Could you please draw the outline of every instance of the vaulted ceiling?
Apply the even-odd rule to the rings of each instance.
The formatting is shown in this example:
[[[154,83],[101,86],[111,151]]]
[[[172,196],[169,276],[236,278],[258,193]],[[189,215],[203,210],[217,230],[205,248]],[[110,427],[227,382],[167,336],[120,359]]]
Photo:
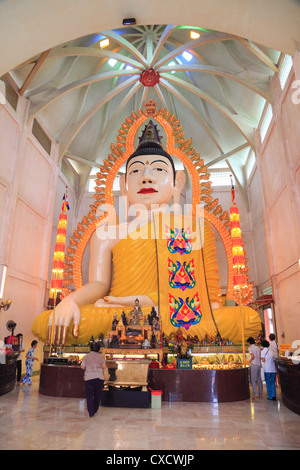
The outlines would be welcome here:
[[[81,180],[80,188],[84,187],[92,168],[99,165],[108,155],[111,142],[115,142],[115,137],[121,124],[128,115],[142,107],[149,98],[153,98],[159,108],[167,108],[179,118],[187,137],[192,138],[194,148],[201,154],[209,168],[226,168],[233,172],[242,190],[247,188],[246,167],[254,147],[253,137],[265,105],[272,102],[270,87],[270,78],[277,73],[281,55],[279,51],[256,44],[246,38],[226,33],[188,26],[161,25],[135,25],[88,35],[54,47],[28,60],[10,72],[21,92],[30,102],[28,124],[37,116],[59,144],[59,160],[68,159],[77,170]],[[145,86],[140,79],[142,72],[153,68],[158,74],[157,83],[152,86]],[[108,38],[109,44],[101,48],[100,42]],[[199,34],[199,38],[191,39],[191,31]]]

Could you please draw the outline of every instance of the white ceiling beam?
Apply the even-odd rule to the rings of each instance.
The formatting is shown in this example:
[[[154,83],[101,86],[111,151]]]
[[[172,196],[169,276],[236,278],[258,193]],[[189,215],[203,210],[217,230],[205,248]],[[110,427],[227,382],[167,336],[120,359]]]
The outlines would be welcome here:
[[[128,41],[125,38],[118,34],[112,31],[105,31],[101,33],[101,34],[113,40],[124,47],[127,51],[128,50],[146,69],[148,66],[147,62],[144,56]]]
[[[197,64],[177,64],[173,66],[163,66],[158,69],[159,73],[163,73],[173,71],[189,71],[202,73],[211,74],[232,80],[246,87],[261,96],[269,102],[273,101],[272,100],[270,89],[268,85],[264,87],[259,87],[255,85],[252,81],[248,81],[240,78],[239,73],[235,73],[230,71],[223,68],[213,66],[209,65]]]
[[[34,104],[32,101],[28,115],[28,122],[32,121],[35,116],[55,101],[67,94],[79,88],[87,86],[100,81],[122,76],[140,75],[140,71],[136,69],[132,69],[128,70],[125,69],[121,70],[112,70],[110,71],[96,74],[85,78],[80,80],[75,81],[59,89],[55,89],[51,91],[45,92],[44,96]]]
[[[150,60],[149,64],[149,68],[153,68],[157,59],[158,59],[160,53],[165,43],[176,27],[175,25],[168,25],[163,32],[158,42],[151,60]]]
[[[202,46],[210,43],[222,41],[232,40],[234,36],[224,33],[220,33],[209,33],[201,35],[200,38],[191,41],[177,48],[168,54],[156,63],[156,69],[157,69],[173,59],[177,56],[182,54],[186,50],[193,49],[198,46]]]
[[[224,153],[223,153],[218,157],[214,159],[207,163],[206,164],[207,167],[209,167],[215,164],[232,156],[248,147],[250,147],[248,142],[243,144],[235,148],[228,152]]]
[[[38,71],[46,59],[49,54],[50,50],[51,49],[44,51],[40,56],[36,62],[34,66],[28,75],[23,83],[23,84],[19,91],[20,96],[23,96],[24,93],[38,72]]]
[[[65,130],[61,137],[59,144],[59,158],[61,159],[71,143],[82,128],[102,106],[117,95],[122,91],[128,87],[132,86],[131,90],[133,94],[136,87],[141,85],[136,77],[131,77],[126,81],[116,87],[109,92],[99,101],[86,112],[77,123],[72,124],[69,128]]]
[[[239,37],[235,37],[235,39],[245,46],[248,50],[252,53],[261,61],[268,67],[274,71],[276,73],[280,72],[279,71],[278,67],[274,63],[265,53],[249,40]]]
[[[244,118],[231,112],[222,104],[217,100],[202,90],[195,86],[186,82],[171,74],[161,74],[161,77],[167,78],[167,80],[176,84],[195,94],[203,99],[209,103],[226,117],[239,131],[246,139],[252,147],[254,147],[253,136],[254,127],[254,123],[250,122]]]
[[[111,117],[106,125],[104,130],[102,132],[101,137],[98,142],[95,150],[94,151],[94,155],[97,157],[98,152],[108,135],[108,134],[115,125],[116,128],[116,122],[120,114],[128,102],[137,92],[142,85],[141,83],[137,82],[135,86],[132,87],[123,99],[118,105],[115,112]]]
[[[206,131],[220,152],[223,153],[223,151],[216,137],[212,131],[210,129],[208,125],[201,117],[197,111],[191,103],[176,89],[165,80],[163,79],[162,78],[160,82],[162,86],[163,86],[168,90],[182,103],[187,107],[201,124],[202,126]]]
[[[92,168],[99,168],[99,164],[97,162],[91,161],[81,157],[75,155],[71,153],[67,150],[63,156],[63,158],[65,158],[73,160],[79,163],[81,163]]]
[[[79,57],[74,56],[72,57],[67,57],[64,61],[62,66],[55,75],[46,82],[41,85],[26,91],[26,98],[31,98],[35,95],[42,93],[48,92],[49,90],[58,88],[60,83],[67,78],[76,62],[78,61]]]
[[[226,85],[225,84],[221,77],[217,76],[218,75],[213,75],[213,77],[228,107],[231,111],[231,112],[235,112],[235,109],[233,108],[224,85]],[[204,56],[199,53],[199,52],[195,50],[191,50],[191,52],[198,61],[204,65],[206,65],[211,66],[212,64],[204,58]],[[184,45],[178,41],[174,40],[173,38],[169,38],[168,41],[169,43],[174,44],[178,47]]]
[[[140,101],[140,106],[139,104],[138,108],[142,109],[143,105],[146,100],[148,92],[148,87],[143,87],[142,92],[141,98]]]
[[[157,83],[154,87],[159,99],[160,99],[161,102],[164,108],[168,109],[167,103],[161,89]]]
[[[59,47],[51,50],[47,58],[56,58],[72,56],[81,56],[105,58],[112,58],[118,61],[131,65],[136,68],[143,70],[144,66],[138,60],[134,60],[133,58],[111,51],[107,49],[98,49],[90,47],[85,47],[80,46],[76,47]]]

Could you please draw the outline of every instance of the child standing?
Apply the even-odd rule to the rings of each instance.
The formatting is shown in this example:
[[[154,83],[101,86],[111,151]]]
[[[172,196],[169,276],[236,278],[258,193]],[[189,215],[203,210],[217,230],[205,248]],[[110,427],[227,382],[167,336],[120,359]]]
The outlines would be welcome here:
[[[36,349],[38,342],[39,341],[33,340],[31,344],[31,348],[29,350],[26,355],[26,363],[25,361],[26,369],[26,374],[22,380],[21,383],[31,385],[31,377],[33,374],[33,364],[34,360],[38,360],[39,359],[34,356],[34,349]]]

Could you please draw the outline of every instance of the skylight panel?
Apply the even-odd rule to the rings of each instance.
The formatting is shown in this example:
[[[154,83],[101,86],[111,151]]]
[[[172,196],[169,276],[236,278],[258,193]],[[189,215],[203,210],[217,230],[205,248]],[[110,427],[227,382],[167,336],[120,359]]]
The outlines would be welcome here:
[[[108,61],[109,64],[112,68],[117,62],[117,60],[112,58],[111,57]]]
[[[188,62],[190,62],[192,60],[193,56],[190,52],[186,51],[185,50],[182,54],[182,57]]]

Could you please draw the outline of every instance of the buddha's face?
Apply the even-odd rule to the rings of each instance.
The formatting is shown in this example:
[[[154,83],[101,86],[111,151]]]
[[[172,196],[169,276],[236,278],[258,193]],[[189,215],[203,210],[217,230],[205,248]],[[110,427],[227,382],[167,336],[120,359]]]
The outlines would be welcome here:
[[[127,194],[130,204],[139,204],[143,205],[149,210],[152,205],[157,205],[168,204],[173,195],[174,185],[174,176],[172,166],[168,159],[160,155],[146,155],[142,156],[137,156],[131,159],[127,168]]]

